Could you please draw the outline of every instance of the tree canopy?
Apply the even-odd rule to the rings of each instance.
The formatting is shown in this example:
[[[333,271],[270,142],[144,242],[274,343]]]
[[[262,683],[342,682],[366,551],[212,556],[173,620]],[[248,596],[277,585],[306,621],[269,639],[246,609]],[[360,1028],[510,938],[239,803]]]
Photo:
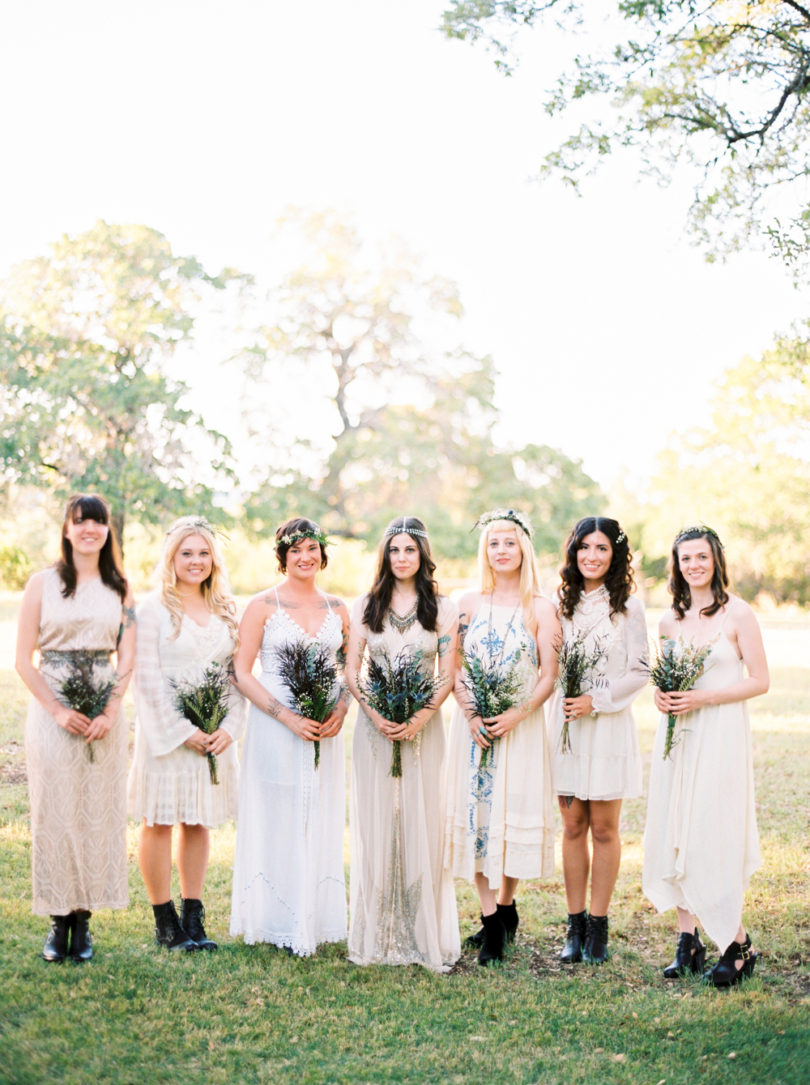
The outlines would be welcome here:
[[[574,131],[545,157],[544,171],[559,174],[575,186],[616,148],[635,145],[660,177],[669,178],[676,161],[686,159],[697,167],[699,178],[690,220],[700,239],[715,251],[730,251],[754,236],[768,235],[785,261],[797,261],[810,249],[810,203],[807,196],[807,143],[810,136],[810,5],[794,0],[620,0],[602,5],[576,0],[451,0],[441,26],[448,37],[484,42],[495,52],[497,65],[509,72],[515,63],[515,34],[522,28],[553,24],[594,46],[576,54],[549,91],[545,106],[550,115],[570,111],[577,118]]]
[[[456,285],[440,278],[423,276],[417,259],[398,243],[368,247],[351,225],[331,213],[293,216],[290,222],[311,244],[307,260],[287,275],[268,301],[268,318],[246,358],[253,379],[277,391],[276,416],[283,413],[284,390],[300,389],[316,418],[319,398],[329,406],[321,434],[298,435],[270,458],[273,466],[246,506],[257,528],[304,511],[335,533],[376,541],[388,520],[398,513],[419,515],[429,523],[436,546],[445,554],[469,555],[477,544],[469,529],[481,510],[496,504],[518,504],[537,520],[541,547],[558,552],[561,534],[599,499],[600,490],[577,463],[555,450],[538,446],[515,449],[498,448],[492,435],[499,416],[493,404],[495,373],[491,358],[472,355],[455,341],[452,327],[462,312]]]
[[[178,404],[188,388],[170,376],[166,367],[178,346],[192,338],[196,308],[201,292],[222,290],[234,273],[209,274],[195,258],[175,255],[165,237],[147,226],[98,224],[78,237],[63,237],[51,247],[51,254],[19,264],[0,288],[0,469],[7,480],[49,488],[59,497],[76,490],[99,490],[112,504],[117,528],[122,532],[125,514],[147,521],[210,503],[218,472],[225,472],[228,443],[223,436],[207,429],[198,416]],[[199,460],[211,462],[202,481]]]

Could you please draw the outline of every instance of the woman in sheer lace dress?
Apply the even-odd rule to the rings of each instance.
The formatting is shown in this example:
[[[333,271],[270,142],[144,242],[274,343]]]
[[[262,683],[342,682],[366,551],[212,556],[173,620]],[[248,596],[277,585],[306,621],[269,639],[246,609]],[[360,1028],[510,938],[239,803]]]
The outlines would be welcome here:
[[[41,954],[46,961],[89,960],[93,953],[89,927],[90,912],[101,908],[122,909],[128,905],[126,842],[126,766],[128,735],[121,699],[131,676],[135,649],[134,604],[125,578],[107,503],[96,495],[77,495],[68,501],[61,536],[61,559],[52,567],[33,576],[26,589],[19,615],[16,668],[33,696],[26,721],[25,740],[31,805],[33,912],[51,917],[52,926]],[[87,691],[108,689],[107,705],[90,717],[68,706],[63,684],[78,681]],[[39,651],[39,666],[34,665],[34,652]],[[116,671],[110,659],[116,654]]]
[[[459,605],[459,660],[455,689],[458,705],[451,726],[447,763],[448,793],[445,863],[453,875],[474,882],[480,900],[482,927],[466,941],[480,948],[478,963],[485,966],[503,958],[507,940],[513,940],[518,923],[515,895],[519,879],[550,876],[554,867],[554,817],[550,758],[542,706],[552,691],[557,671],[555,644],[559,637],[559,625],[552,604],[540,594],[529,520],[515,509],[497,509],[480,517],[479,570],[482,590],[465,594]],[[470,693],[470,665],[507,679],[513,686],[510,708],[482,718]]]
[[[564,698],[561,692],[556,693],[549,716],[554,781],[563,823],[562,857],[568,910],[568,930],[561,961],[601,963],[607,959],[608,909],[619,867],[621,852],[619,825],[622,800],[640,795],[642,786],[641,758],[631,703],[648,680],[647,633],[643,605],[630,594],[635,591],[627,536],[615,519],[588,516],[577,523],[567,540],[558,607],[564,642],[580,642],[592,662],[582,684],[585,690],[577,697]],[[585,909],[590,874],[590,915]],[[592,858],[587,843],[591,836]],[[563,741],[565,723],[568,739]]]
[[[243,701],[229,679],[237,637],[236,610],[213,529],[204,518],[188,516],[174,522],[165,537],[159,569],[159,587],[139,605],[137,626],[136,717],[135,756],[129,779],[130,816],[142,822],[139,841],[139,863],[155,919],[155,935],[158,945],[177,951],[215,950],[218,945],[205,934],[202,897],[210,847],[209,830],[236,815],[238,776],[236,744],[244,724]],[[177,688],[197,689],[208,675],[221,686],[219,701],[226,714],[210,735],[185,717],[177,706]],[[174,825],[180,826],[177,852],[181,894],[180,917],[171,898],[172,834]],[[216,783],[212,779],[209,757],[215,757]]]
[[[235,662],[238,686],[251,703],[243,755],[232,897],[231,934],[244,936],[246,944],[268,942],[301,956],[313,954],[320,943],[342,941],[346,935],[346,902],[343,854],[345,811],[345,760],[342,728],[350,696],[335,682],[334,707],[323,723],[300,714],[281,670],[279,649],[322,649],[330,665],[344,662],[350,620],[344,602],[318,589],[316,574],[327,565],[327,539],[314,522],[301,517],[288,520],[276,532],[276,554],[283,579],[274,587],[260,593],[248,604],[240,628],[240,642]],[[252,672],[257,655],[261,660],[261,673],[257,678]]]
[[[351,808],[351,890],[349,959],[358,964],[421,964],[439,972],[448,969],[461,954],[453,880],[443,868],[444,798],[442,775],[445,739],[440,705],[453,689],[458,612],[450,601],[438,593],[427,532],[421,519],[400,516],[388,525],[380,545],[373,587],[357,601],[353,609],[346,673],[347,684],[360,705],[353,741]],[[415,663],[419,668],[444,680],[427,705],[403,723],[393,722],[370,706],[358,682],[365,651],[380,666]],[[392,772],[394,751],[399,754],[399,776]]]

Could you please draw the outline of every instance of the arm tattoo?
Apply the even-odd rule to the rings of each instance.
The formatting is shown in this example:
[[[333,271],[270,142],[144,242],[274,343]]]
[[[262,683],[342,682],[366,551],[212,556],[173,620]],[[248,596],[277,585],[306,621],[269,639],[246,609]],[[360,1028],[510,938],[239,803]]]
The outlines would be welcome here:
[[[340,697],[344,702],[347,706],[347,707],[351,705],[352,698],[352,694],[348,687],[344,685],[341,689]]]
[[[122,619],[120,624],[116,643],[119,644],[123,635],[124,631],[134,624],[136,619],[134,606],[123,605],[122,610]]]
[[[267,705],[266,709],[267,713],[280,721],[280,713],[286,706],[282,705],[278,700],[271,695],[268,695]]]
[[[441,659],[447,652],[450,641],[450,635],[444,635],[438,638],[438,654]]]

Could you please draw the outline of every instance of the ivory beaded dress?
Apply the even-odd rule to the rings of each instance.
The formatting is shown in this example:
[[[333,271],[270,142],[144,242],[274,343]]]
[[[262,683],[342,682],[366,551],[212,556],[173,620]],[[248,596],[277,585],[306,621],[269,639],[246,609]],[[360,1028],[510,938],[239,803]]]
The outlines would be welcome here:
[[[343,853],[345,816],[345,749],[343,733],[320,741],[320,765],[314,769],[314,744],[301,738],[275,718],[251,704],[243,749],[230,927],[231,935],[243,935],[246,944],[269,942],[301,956],[312,955],[320,943],[342,941],[346,936],[346,896]],[[340,616],[330,607],[317,636],[309,636],[279,604],[264,626],[260,655],[262,671],[258,681],[282,704],[293,708],[291,695],[279,675],[274,648],[295,640],[322,644],[335,658],[344,638]]]
[[[66,731],[36,699],[31,699],[25,727],[25,744],[30,796],[32,841],[33,913],[41,915],[65,915],[75,910],[121,909],[128,906],[126,835],[126,771],[128,728],[121,706],[109,734],[93,743],[93,762],[83,739]],[[98,578],[79,583],[72,597],[61,596],[62,582],[55,568],[44,573],[38,646],[41,656],[39,668],[50,688],[58,694],[70,653],[91,653],[95,656],[94,673],[102,679],[114,671],[108,655],[115,652],[123,617],[122,598]]]
[[[585,690],[592,696],[594,713],[572,722],[569,727],[571,750],[563,752],[561,740],[563,727],[562,692],[556,689],[549,711],[549,736],[552,754],[552,770],[555,792],[560,795],[602,801],[638,797],[642,790],[642,766],[636,727],[631,708],[632,701],[649,680],[647,631],[643,606],[637,598],[628,598],[625,612],[610,616],[609,591],[603,586],[581,596],[571,620],[560,614],[563,638],[582,637],[589,652],[600,646],[604,654],[595,667],[593,688]]]
[[[493,890],[499,888],[503,876],[525,879],[550,876],[554,869],[554,812],[550,757],[542,706],[489,747],[485,768],[480,770],[481,748],[473,741],[466,716],[459,705],[453,716],[447,760],[448,797],[444,864],[453,875],[473,882],[475,873],[482,872]],[[525,626],[519,609],[491,604],[483,597],[477,612],[472,619],[462,646],[465,652],[506,665],[516,664],[523,677],[523,695],[529,697],[537,682],[538,668],[535,640]]]
[[[137,651],[135,681],[136,723],[134,759],[128,782],[129,815],[136,820],[145,820],[148,825],[199,824],[211,828],[236,815],[238,796],[237,741],[244,727],[244,700],[234,687],[229,690],[229,713],[220,726],[235,740],[217,758],[218,785],[211,783],[208,759],[183,744],[195,732],[195,726],[175,709],[172,681],[195,683],[201,680],[206,667],[214,663],[229,667],[236,643],[224,620],[212,613],[204,627],[185,614],[176,637],[170,614],[157,591],[146,597],[137,610]]]
[[[413,742],[401,742],[402,777],[391,777],[392,743],[378,731],[360,706],[353,738],[351,812],[351,891],[349,959],[357,964],[423,965],[436,971],[445,971],[460,957],[460,941],[454,885],[443,865],[444,816],[445,806],[442,779],[445,739],[441,709],[437,710]],[[378,663],[405,650],[420,651],[424,668],[434,671],[440,637],[453,629],[458,619],[454,605],[444,598],[439,601],[438,632],[428,632],[417,622],[400,631],[387,618],[382,633],[373,633],[361,622],[368,596],[361,597],[354,606],[352,624],[361,627],[368,652]]]
[[[659,912],[679,906],[695,914],[706,933],[722,950],[735,940],[742,915],[744,893],[752,874],[761,863],[754,798],[753,759],[748,705],[744,701],[707,706],[677,717],[671,757],[663,759],[667,717],[662,713],[653,751],[644,842],[643,891]],[[738,683],[744,676],[743,663],[722,628],[712,645],[694,689],[721,689]]]

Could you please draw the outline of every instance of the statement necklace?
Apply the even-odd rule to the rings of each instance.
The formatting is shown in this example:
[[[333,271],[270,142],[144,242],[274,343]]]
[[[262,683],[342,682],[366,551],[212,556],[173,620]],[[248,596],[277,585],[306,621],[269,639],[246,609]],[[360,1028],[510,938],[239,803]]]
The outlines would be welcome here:
[[[390,624],[401,634],[405,633],[417,620],[418,599],[409,610],[403,615],[398,614],[390,605],[388,613]]]
[[[519,598],[507,625],[497,658],[495,661],[499,666],[503,661],[504,654],[509,634],[513,629],[513,624],[516,616],[521,605],[521,601]],[[491,645],[492,641],[493,596],[495,592],[490,592],[490,601],[487,630],[487,639]]]

